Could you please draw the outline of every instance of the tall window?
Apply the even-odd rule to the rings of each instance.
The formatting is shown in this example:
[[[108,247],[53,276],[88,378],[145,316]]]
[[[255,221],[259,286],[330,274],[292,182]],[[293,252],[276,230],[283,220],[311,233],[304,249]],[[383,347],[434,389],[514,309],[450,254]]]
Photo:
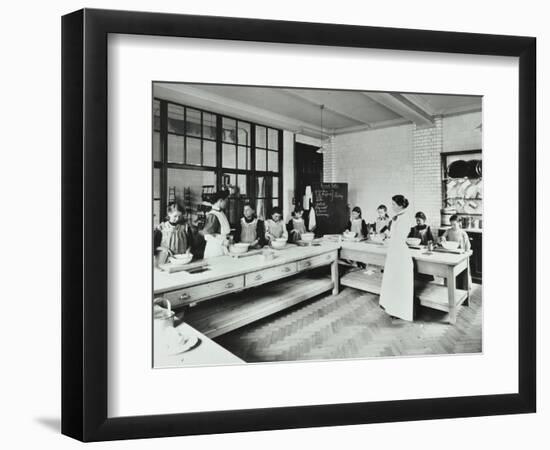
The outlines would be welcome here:
[[[245,203],[252,204],[260,217],[266,217],[272,207],[279,206],[282,195],[282,131],[243,120],[214,113],[163,100],[153,99],[153,158],[154,162],[153,181],[153,211],[155,224],[163,219],[165,206],[175,200],[184,208],[187,220],[201,228],[204,223],[205,215],[213,193],[220,188],[227,188],[230,192],[226,213],[231,224],[236,225]]]

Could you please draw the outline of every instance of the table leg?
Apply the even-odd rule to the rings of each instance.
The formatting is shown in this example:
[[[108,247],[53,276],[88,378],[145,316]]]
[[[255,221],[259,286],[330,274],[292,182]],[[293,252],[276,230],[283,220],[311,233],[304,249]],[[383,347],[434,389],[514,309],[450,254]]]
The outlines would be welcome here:
[[[448,271],[447,280],[448,293],[449,311],[449,322],[454,325],[456,322],[456,304],[455,300],[456,292],[456,275],[452,267],[449,267]]]
[[[339,277],[338,260],[335,260],[335,261],[331,263],[331,276],[333,283],[333,287],[332,294],[336,296],[339,292]]]

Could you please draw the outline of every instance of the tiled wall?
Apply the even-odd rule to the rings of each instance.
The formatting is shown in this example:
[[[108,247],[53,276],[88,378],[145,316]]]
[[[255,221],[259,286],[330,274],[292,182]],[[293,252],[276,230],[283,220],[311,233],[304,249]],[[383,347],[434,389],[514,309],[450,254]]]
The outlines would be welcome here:
[[[435,226],[440,224],[440,210],[442,205],[441,190],[441,164],[442,134],[443,122],[441,118],[436,118],[434,127],[425,128],[414,128],[412,141],[414,190],[414,212],[421,211],[427,216],[427,222],[431,225]]]

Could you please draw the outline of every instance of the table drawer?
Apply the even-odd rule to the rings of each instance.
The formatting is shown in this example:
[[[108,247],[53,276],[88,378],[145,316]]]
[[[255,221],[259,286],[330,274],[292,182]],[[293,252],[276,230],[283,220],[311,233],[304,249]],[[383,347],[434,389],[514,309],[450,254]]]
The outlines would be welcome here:
[[[174,307],[190,304],[209,298],[214,297],[242,289],[244,286],[244,276],[237,276],[230,278],[224,279],[174,291],[165,293],[164,297],[168,299]]]
[[[337,256],[337,252],[332,252],[321,255],[316,256],[302,260],[297,262],[298,267],[298,271],[308,270],[308,269],[320,266],[329,264],[336,260]]]
[[[262,284],[267,282],[285,277],[295,274],[297,270],[296,267],[296,263],[292,262],[294,263],[290,263],[246,274],[245,279],[245,285],[249,287]]]

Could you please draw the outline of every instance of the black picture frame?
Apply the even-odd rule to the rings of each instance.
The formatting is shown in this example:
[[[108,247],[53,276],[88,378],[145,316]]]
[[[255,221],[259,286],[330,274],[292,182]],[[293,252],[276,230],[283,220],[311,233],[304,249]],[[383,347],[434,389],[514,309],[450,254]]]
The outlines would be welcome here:
[[[536,406],[536,45],[536,38],[527,37],[402,29],[220,17],[84,9],[62,17],[62,408],[62,433],[83,441],[92,441],[261,430],[464,417],[535,412]],[[519,58],[519,221],[517,229],[522,231],[519,259],[518,323],[519,337],[519,392],[506,394],[307,406],[107,418],[107,275],[108,271],[107,246],[107,37],[110,33],[300,44],[488,55],[514,56]]]

